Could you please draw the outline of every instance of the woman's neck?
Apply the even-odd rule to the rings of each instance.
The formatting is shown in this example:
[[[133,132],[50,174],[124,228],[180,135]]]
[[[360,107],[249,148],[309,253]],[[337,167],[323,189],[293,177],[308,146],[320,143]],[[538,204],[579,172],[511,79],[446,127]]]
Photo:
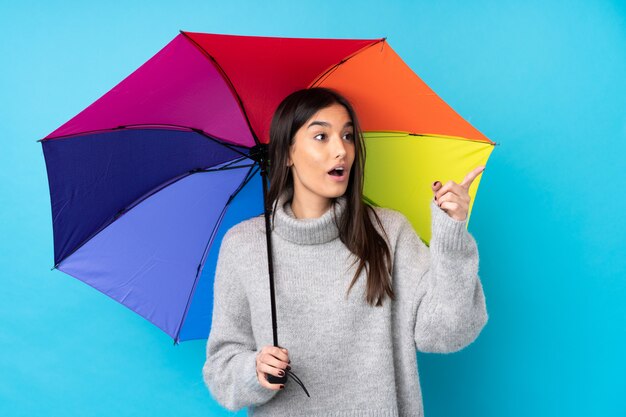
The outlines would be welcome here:
[[[299,219],[314,218],[319,218],[330,209],[331,199],[318,196],[309,196],[305,197],[301,196],[297,193],[295,193],[291,202],[291,209],[294,215]]]

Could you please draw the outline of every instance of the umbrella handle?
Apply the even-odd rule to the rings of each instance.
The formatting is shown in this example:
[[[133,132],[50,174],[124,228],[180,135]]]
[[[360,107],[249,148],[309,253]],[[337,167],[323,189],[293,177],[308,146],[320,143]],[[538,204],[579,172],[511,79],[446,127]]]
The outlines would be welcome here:
[[[288,370],[286,374],[282,377],[277,377],[273,375],[269,374],[266,374],[266,379],[271,383],[279,383],[283,384],[287,381],[287,376],[290,376],[304,391],[310,399],[310,395],[308,391],[302,382],[292,371]]]
[[[270,374],[266,374],[266,379],[269,383],[274,384],[284,384],[287,380],[287,374],[283,375],[285,376],[280,377]]]

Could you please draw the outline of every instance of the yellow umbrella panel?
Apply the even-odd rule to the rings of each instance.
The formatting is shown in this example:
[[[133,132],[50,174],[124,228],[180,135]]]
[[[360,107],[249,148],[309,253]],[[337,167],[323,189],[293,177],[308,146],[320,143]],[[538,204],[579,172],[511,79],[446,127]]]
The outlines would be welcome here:
[[[367,153],[366,157],[364,195],[365,199],[373,205],[392,208],[402,212],[411,222],[419,236],[428,244],[431,237],[430,201],[433,197],[431,186],[434,181],[439,180],[444,184],[450,180],[460,183],[469,172],[478,166],[485,165],[493,148],[490,144],[479,141],[460,140],[456,138],[431,135],[416,135],[399,132],[364,132]],[[468,215],[468,222],[481,178],[482,172],[473,182],[469,190],[471,200]]]

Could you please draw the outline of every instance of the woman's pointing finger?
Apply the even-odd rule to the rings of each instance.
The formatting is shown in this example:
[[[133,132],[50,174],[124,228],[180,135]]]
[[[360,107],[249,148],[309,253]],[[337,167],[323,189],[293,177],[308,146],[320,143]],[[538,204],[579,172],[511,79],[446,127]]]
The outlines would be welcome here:
[[[464,179],[461,183],[460,185],[466,188],[469,188],[471,184],[478,175],[484,171],[485,167],[486,166],[479,166],[466,175]]]

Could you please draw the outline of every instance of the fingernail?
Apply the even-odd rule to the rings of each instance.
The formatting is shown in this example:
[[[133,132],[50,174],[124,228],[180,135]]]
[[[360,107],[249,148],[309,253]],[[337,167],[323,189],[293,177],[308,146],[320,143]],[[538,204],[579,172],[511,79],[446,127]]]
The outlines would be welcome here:
[[[436,181],[431,185],[435,186],[436,186],[436,185],[438,181]]]
[[[281,348],[282,351],[286,353],[287,351],[287,349],[283,348]]]
[[[279,376],[284,376],[284,372],[282,370],[278,372]]]
[[[289,359],[288,363],[290,364],[291,362]]]
[[[286,369],[289,371],[290,369],[291,371],[291,366],[288,365]]]
[[[280,385],[280,389],[283,389],[284,387],[284,385]]]

